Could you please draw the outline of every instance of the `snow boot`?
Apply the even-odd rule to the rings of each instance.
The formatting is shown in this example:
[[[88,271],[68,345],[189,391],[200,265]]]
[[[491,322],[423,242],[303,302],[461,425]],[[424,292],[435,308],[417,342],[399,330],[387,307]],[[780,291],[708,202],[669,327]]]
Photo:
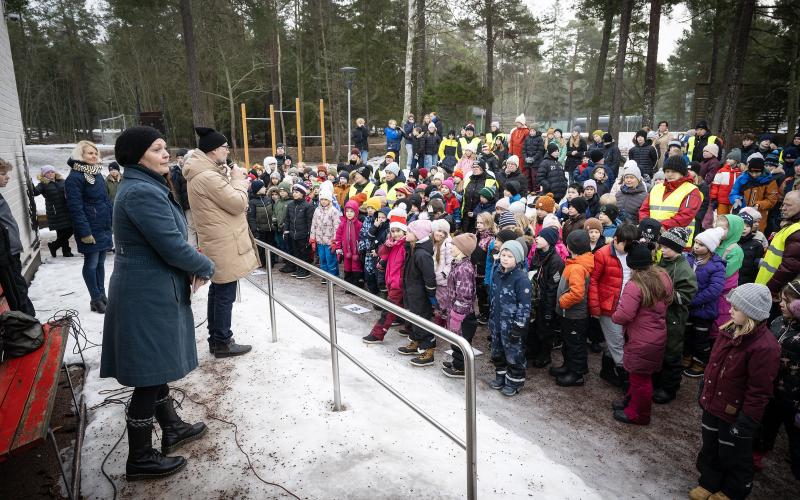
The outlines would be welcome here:
[[[691,355],[683,355],[682,358],[682,365],[684,369],[688,369],[692,364],[692,359],[693,359]]]
[[[516,395],[520,392],[521,388],[522,387],[513,387],[508,385],[504,385],[500,390],[503,395],[509,397]]]
[[[631,397],[629,396],[625,396],[624,398],[620,400],[616,400],[612,402],[612,410],[616,411],[619,410],[624,410],[624,408],[626,408],[630,401]]]
[[[505,385],[505,373],[501,374],[496,374],[495,380],[489,380],[489,386],[494,389],[501,390]]]
[[[427,366],[434,364],[434,348],[425,349],[425,350],[417,356],[410,360],[410,363],[414,366],[422,367]]]
[[[609,354],[604,353],[601,360],[601,369],[599,373],[600,378],[604,380],[613,386],[617,387],[621,387],[623,382],[620,376],[620,371]]]
[[[106,310],[106,308],[105,304],[102,300],[102,298],[98,298],[100,299],[90,301],[90,308],[92,312],[96,312],[101,314],[105,314]]]
[[[212,347],[215,358],[222,358],[233,357],[243,355],[251,351],[252,347],[249,345],[242,345],[236,344],[231,338],[231,342],[214,342]]]
[[[684,375],[691,378],[698,378],[703,376],[705,364],[699,360],[693,357],[691,366],[683,371]]]
[[[167,457],[152,447],[152,433],[153,419],[134,419],[127,417],[127,427],[129,446],[129,452],[126,464],[126,477],[128,481],[148,479],[156,479],[171,475],[185,467],[187,460],[183,457]]]
[[[689,491],[689,500],[707,500],[711,497],[712,493],[701,486],[698,486]]]
[[[375,333],[371,333],[366,336],[362,337],[362,341],[367,344],[374,344],[381,343],[383,342],[383,338],[378,337],[373,334]]]
[[[655,389],[652,399],[654,403],[661,404],[666,404],[670,402],[676,398],[676,394],[667,391],[661,388],[660,388],[656,390]]]
[[[560,367],[551,366],[548,371],[549,375],[556,377],[564,376],[570,372],[570,371],[565,361]]]
[[[556,377],[556,381],[557,385],[563,387],[582,386],[585,382],[583,375],[575,372],[570,371],[564,375]]]
[[[405,355],[413,355],[415,356],[419,354],[419,346],[417,341],[411,341],[408,345],[399,347],[398,350],[399,353]]]
[[[55,258],[56,256],[57,249],[58,247],[54,245],[54,242],[48,242],[47,245],[49,249],[51,256],[51,257]]]
[[[638,422],[630,419],[624,411],[625,410],[615,410],[613,413],[613,418],[618,421],[624,423],[628,424],[645,425],[649,424],[649,420],[646,422]]]
[[[177,414],[174,407],[175,401],[171,396],[167,396],[166,398],[156,401],[155,413],[155,417],[162,431],[162,453],[166,455],[170,454],[183,445],[199,438],[203,436],[207,431],[206,425],[202,422],[191,424],[184,422]]]
[[[106,307],[108,304],[108,298],[105,293],[102,293],[101,298],[101,299]]]

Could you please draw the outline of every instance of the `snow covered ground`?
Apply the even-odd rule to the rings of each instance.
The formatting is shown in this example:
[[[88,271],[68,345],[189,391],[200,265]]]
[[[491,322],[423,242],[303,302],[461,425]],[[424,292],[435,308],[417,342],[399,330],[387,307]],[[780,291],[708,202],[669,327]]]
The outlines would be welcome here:
[[[265,295],[252,284],[242,280],[240,303],[235,304],[234,329],[237,340],[255,345],[250,356],[216,361],[205,349],[205,325],[197,329],[200,367],[176,385],[210,406],[214,415],[237,423],[240,445],[249,453],[255,469],[268,481],[278,482],[302,498],[463,498],[465,494],[465,453],[343,358],[341,372],[344,412],[333,412],[329,346],[280,307],[277,316],[279,343],[271,343]],[[207,437],[186,447],[189,466],[172,479],[151,483],[127,483],[123,477],[127,446],[124,442],[111,454],[105,467],[124,497],[281,498],[281,490],[261,483],[247,467],[245,456],[236,448],[232,427],[209,419],[204,409],[187,401],[182,412],[190,420],[204,419],[211,429]],[[549,460],[540,447],[478,411],[479,497],[600,498],[596,492],[566,467]],[[357,341],[358,336],[342,335],[344,344],[390,382],[397,384],[409,397],[462,435],[464,430],[463,382],[444,378],[437,369],[416,369],[384,346],[369,347]],[[81,259],[46,258],[30,291],[41,320],[47,319],[59,309],[76,309],[90,341],[101,343],[102,316],[90,311],[80,273]],[[83,494],[90,498],[109,498],[113,492],[100,471],[101,463],[124,429],[123,407],[109,404],[90,412],[82,463]],[[114,380],[98,378],[100,347],[84,351],[90,371],[83,391],[89,408],[104,401],[102,392],[120,387]],[[205,318],[206,287],[192,300],[197,324]],[[282,286],[275,293],[301,295]],[[319,327],[326,330],[327,324],[308,316]],[[107,259],[109,276],[114,259]]]

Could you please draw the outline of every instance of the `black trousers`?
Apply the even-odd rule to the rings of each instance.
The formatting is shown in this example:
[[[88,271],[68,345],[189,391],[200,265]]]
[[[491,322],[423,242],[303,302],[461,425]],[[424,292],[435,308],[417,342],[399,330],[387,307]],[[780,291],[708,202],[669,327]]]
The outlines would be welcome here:
[[[296,239],[292,240],[292,255],[297,258],[309,263],[313,263],[313,258],[310,244],[307,238],[305,239]],[[310,272],[304,269],[298,269],[298,273],[303,275],[310,274]]]
[[[553,345],[553,340],[558,321],[557,318],[552,318],[549,322],[545,321],[543,311],[537,310],[536,318],[534,323],[530,324],[527,339],[526,357],[530,360],[535,360],[544,361],[550,359]]]
[[[691,356],[698,361],[705,365],[709,360],[712,344],[709,333],[713,320],[690,317],[687,322],[684,339],[684,355]]]
[[[10,309],[23,312],[31,316],[35,316],[35,310],[33,305],[28,296],[28,285],[22,273],[21,260],[19,254],[7,256],[4,263],[0,261],[0,285],[7,300]]]
[[[699,485],[711,492],[722,492],[733,500],[744,499],[751,492],[754,473],[752,457],[753,445],[753,440],[752,436],[735,435],[732,431],[733,425],[704,411],[701,419],[702,431],[702,446],[696,462],[697,469],[700,473]]]
[[[462,322],[460,335],[471,344],[477,328],[477,319],[473,311],[466,316]],[[463,353],[459,347],[451,343],[453,354],[453,366],[455,369],[462,370],[464,369],[464,357]]]
[[[135,387],[128,408],[128,416],[133,419],[148,419],[153,417],[155,413],[155,402],[168,396],[169,389],[167,384],[155,386]]]
[[[481,278],[476,278],[476,296],[478,304],[478,308],[480,316],[488,319],[490,306],[487,288],[486,287],[483,282],[483,277],[479,277]]]
[[[588,373],[588,347],[586,341],[586,334],[588,322],[588,318],[576,319],[572,319],[564,317],[562,320],[563,354],[565,364],[571,372],[579,374],[584,374]]]
[[[73,228],[68,228],[70,229],[56,230],[57,238],[52,243],[53,247],[62,249],[63,254],[69,255],[71,252],[69,241],[73,234]]]
[[[760,431],[757,435],[754,444],[755,451],[767,452],[772,450],[781,426],[785,428],[788,438],[792,473],[796,479],[800,481],[800,429],[795,424],[795,420],[796,410],[781,402],[773,398],[768,404],[765,410]]]

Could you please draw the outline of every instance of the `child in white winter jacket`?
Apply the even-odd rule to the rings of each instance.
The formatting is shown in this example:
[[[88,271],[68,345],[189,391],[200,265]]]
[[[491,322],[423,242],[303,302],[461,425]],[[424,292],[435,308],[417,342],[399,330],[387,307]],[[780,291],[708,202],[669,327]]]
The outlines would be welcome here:
[[[436,276],[437,289],[436,294],[437,301],[441,303],[445,296],[453,258],[452,255],[452,240],[450,234],[450,226],[447,220],[441,219],[432,221],[432,233],[434,248],[434,269]],[[435,322],[444,326],[444,320],[438,313],[435,317]]]

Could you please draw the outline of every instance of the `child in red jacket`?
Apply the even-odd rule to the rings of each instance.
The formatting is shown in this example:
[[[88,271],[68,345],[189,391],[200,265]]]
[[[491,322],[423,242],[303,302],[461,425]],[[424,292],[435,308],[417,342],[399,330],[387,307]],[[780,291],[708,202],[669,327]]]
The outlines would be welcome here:
[[[759,425],[774,388],[773,384],[780,365],[780,346],[766,324],[772,304],[771,292],[765,285],[750,283],[736,287],[729,295],[731,319],[722,326],[705,371],[699,403],[703,410],[702,421],[702,446],[697,459],[697,467],[700,473],[699,485],[690,491],[690,500],[745,498],[751,491],[754,473],[752,454],[754,432]]]
[[[379,261],[377,265],[379,270],[385,270],[385,283],[387,290],[388,300],[398,306],[403,308],[403,285],[402,281],[405,256],[405,240],[408,229],[406,223],[406,213],[402,206],[393,209],[389,214],[390,234],[386,241],[378,250]],[[364,343],[370,344],[382,342],[388,330],[395,322],[397,316],[387,311],[383,310],[380,317],[368,335],[362,338]]]
[[[660,370],[667,341],[666,310],[672,299],[672,284],[670,278],[663,269],[653,265],[651,249],[648,245],[636,242],[628,246],[627,263],[631,270],[631,278],[624,288],[616,309],[612,316],[614,323],[624,326],[624,365],[629,377],[629,387],[624,400],[613,403],[613,417],[620,422],[647,425],[650,421],[653,391],[652,374]]]
[[[358,248],[358,239],[362,224],[357,216],[359,211],[359,204],[353,200],[349,200],[345,205],[345,214],[341,218],[340,222],[336,230],[334,240],[332,244],[340,261],[343,261],[344,273],[344,279],[355,286],[360,286],[363,281],[363,266]]]
[[[736,180],[742,173],[738,161],[734,158],[729,158],[726,162],[716,173],[711,184],[710,191],[710,201],[712,207],[716,206],[718,216],[729,214],[731,210],[731,206],[729,198],[730,192]]]

